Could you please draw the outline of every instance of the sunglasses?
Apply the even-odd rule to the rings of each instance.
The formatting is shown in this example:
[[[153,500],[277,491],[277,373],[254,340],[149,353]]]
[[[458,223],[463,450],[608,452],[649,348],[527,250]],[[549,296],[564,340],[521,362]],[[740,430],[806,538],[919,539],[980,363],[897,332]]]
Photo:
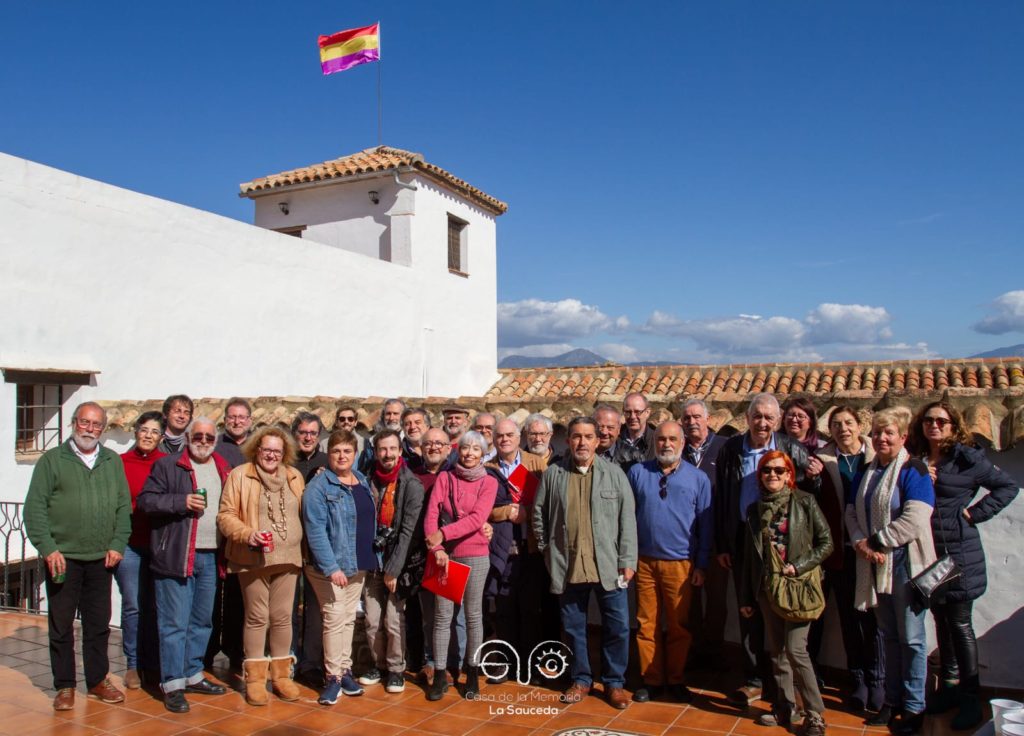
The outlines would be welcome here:
[[[667,496],[668,476],[662,475],[659,481],[659,495],[661,499],[665,499]]]
[[[760,471],[762,475],[769,476],[782,476],[788,473],[788,469],[783,466],[765,466]]]
[[[952,420],[950,419],[939,417],[923,417],[923,423],[937,426],[940,429],[952,424]]]
[[[193,442],[200,443],[213,444],[216,440],[216,436],[211,434],[205,433],[198,433],[198,432],[191,435],[191,439]]]

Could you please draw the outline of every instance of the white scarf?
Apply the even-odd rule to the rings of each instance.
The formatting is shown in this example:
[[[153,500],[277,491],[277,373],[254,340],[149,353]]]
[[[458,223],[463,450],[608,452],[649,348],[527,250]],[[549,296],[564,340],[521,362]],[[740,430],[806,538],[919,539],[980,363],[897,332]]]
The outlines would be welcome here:
[[[861,481],[855,500],[855,507],[858,524],[862,530],[878,530],[888,526],[891,520],[891,499],[896,487],[900,471],[909,458],[909,454],[905,448],[901,448],[895,459],[886,467],[873,492],[870,510],[865,507],[865,500],[870,481],[879,464],[877,456],[869,465]],[[875,566],[874,579],[872,579],[872,563],[859,556],[856,561],[856,586],[854,603],[858,610],[865,611],[878,605],[878,594],[892,594],[893,575],[892,550],[886,550],[884,562]],[[868,521],[868,512],[870,511],[870,525]]]

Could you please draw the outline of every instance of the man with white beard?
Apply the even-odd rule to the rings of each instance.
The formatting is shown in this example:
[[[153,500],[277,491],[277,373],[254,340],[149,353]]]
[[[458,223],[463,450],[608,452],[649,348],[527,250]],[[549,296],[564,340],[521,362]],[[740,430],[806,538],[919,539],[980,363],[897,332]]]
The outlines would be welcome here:
[[[51,664],[57,694],[53,702],[54,710],[71,710],[74,706],[76,676],[73,627],[76,611],[81,611],[83,642],[82,651],[88,697],[108,703],[122,703],[125,697],[109,680],[108,640],[111,609],[111,583],[113,570],[121,560],[131,532],[131,497],[120,455],[99,445],[99,439],[106,426],[106,411],[93,401],[77,406],[71,420],[72,438],[42,455],[33,472],[24,507],[26,532],[47,567],[48,630]]]
[[[713,531],[710,482],[706,474],[682,460],[684,441],[682,425],[674,421],[665,421],[654,432],[653,445],[655,459],[632,465],[627,476],[635,493],[639,550],[636,584],[638,630],[637,641],[641,676],[645,684],[633,694],[633,701],[644,702],[659,697],[666,684],[673,699],[688,703],[693,697],[684,684],[684,670],[692,638],[688,622],[693,586],[702,586],[711,555]],[[666,630],[662,635],[662,620]]]
[[[523,431],[526,441],[526,448],[529,452],[542,458],[546,467],[556,463],[562,458],[554,453],[551,444],[554,429],[552,421],[541,413],[535,413],[528,416],[523,425]]]
[[[226,689],[206,679],[203,669],[203,661],[210,635],[216,586],[218,536],[216,519],[222,488],[231,469],[230,463],[215,452],[216,424],[210,419],[200,417],[193,420],[186,432],[187,446],[182,452],[158,459],[137,501],[137,508],[149,516],[152,529],[150,565],[154,580],[160,650],[161,684],[166,709],[176,714],[190,711],[185,692],[220,696]]]

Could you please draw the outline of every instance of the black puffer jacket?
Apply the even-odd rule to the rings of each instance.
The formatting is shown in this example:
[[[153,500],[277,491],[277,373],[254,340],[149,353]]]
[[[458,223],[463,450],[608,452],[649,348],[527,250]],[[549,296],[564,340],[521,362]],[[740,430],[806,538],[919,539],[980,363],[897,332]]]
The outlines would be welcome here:
[[[993,517],[1012,501],[1018,492],[1018,485],[1009,475],[992,464],[981,450],[958,444],[938,463],[935,485],[936,504],[931,520],[937,555],[950,554],[962,569],[962,575],[946,587],[941,600],[948,602],[959,602],[977,599],[985,592],[987,585],[985,557],[977,525]],[[990,492],[972,506],[971,503],[982,485]],[[971,517],[970,523],[965,519],[962,512],[966,507]]]

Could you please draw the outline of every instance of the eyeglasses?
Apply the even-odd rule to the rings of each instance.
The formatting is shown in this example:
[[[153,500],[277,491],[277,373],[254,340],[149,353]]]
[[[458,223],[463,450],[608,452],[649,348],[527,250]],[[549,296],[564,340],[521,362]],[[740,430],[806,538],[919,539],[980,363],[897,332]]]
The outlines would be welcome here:
[[[226,421],[232,423],[240,423],[244,422],[249,421],[250,417],[249,415],[226,415]]]
[[[202,443],[211,444],[216,441],[216,436],[211,434],[205,433],[197,433],[199,432],[191,434],[191,440],[196,443]]]
[[[541,432],[526,432],[528,438],[539,438],[544,437],[551,436],[552,432],[545,431]]]
[[[941,429],[953,423],[951,419],[939,417],[929,417],[927,416],[923,418],[923,423],[934,425]]]
[[[86,420],[80,418],[76,418],[75,423],[79,428],[84,429],[102,430],[104,427],[104,422]]]
[[[278,457],[283,457],[283,450],[270,449],[266,448],[259,448],[258,452],[262,455],[269,458]]]
[[[300,430],[296,432],[296,436],[307,437],[316,437],[320,435],[319,431],[313,430]]]
[[[663,474],[659,481],[659,495],[661,499],[665,499],[667,497],[668,489],[667,490],[668,482],[668,476]]]
[[[783,466],[764,466],[760,471],[763,476],[778,476],[780,477],[788,473],[788,469]]]
[[[450,443],[443,441],[428,441],[422,443],[422,447],[445,447]]]

